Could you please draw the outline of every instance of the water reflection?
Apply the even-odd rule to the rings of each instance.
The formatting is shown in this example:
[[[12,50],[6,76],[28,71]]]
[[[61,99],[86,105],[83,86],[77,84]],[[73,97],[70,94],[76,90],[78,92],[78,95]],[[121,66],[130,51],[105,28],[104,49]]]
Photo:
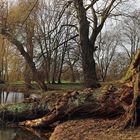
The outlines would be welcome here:
[[[8,128],[4,129],[0,129],[0,140],[48,140],[49,138],[50,137],[40,136],[40,137],[36,135],[35,135],[32,133],[26,130],[20,129],[21,128],[13,129],[15,128],[11,129],[13,128]]]
[[[0,140],[49,140],[50,132],[50,131],[45,132],[45,134],[42,133],[42,129],[41,132],[35,131],[37,130],[31,130],[33,131],[29,130],[27,132],[27,128],[25,131],[25,129],[17,128],[0,128]],[[24,101],[25,98],[41,98],[40,95],[32,94],[31,95],[23,93],[15,92],[11,92],[1,91],[0,94],[0,104],[8,104],[20,102]]]
[[[14,92],[10,92],[2,91],[0,93],[0,104],[7,104],[20,102],[24,101],[24,97],[25,98],[23,93]]]

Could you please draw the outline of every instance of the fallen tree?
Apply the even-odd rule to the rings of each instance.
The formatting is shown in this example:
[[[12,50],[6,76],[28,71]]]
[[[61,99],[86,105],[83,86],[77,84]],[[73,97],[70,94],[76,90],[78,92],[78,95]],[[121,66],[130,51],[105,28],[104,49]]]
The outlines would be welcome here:
[[[130,126],[135,126],[139,123],[140,117],[138,113],[140,110],[140,96],[139,98],[140,92],[140,57],[137,57],[133,63],[133,65],[131,68],[131,72],[130,76],[129,83],[125,83],[118,87],[111,84],[102,89],[97,92],[102,95],[98,98],[96,98],[97,94],[95,90],[87,89],[83,91],[77,91],[65,93],[57,94],[51,94],[51,95],[39,100],[40,101],[26,102],[22,103],[13,105],[7,105],[0,108],[0,117],[4,120],[6,119],[11,121],[16,117],[15,121],[24,121],[19,123],[19,125],[36,128],[42,128],[47,127],[59,122],[70,119],[87,117],[102,118],[110,118],[124,116],[123,123],[124,128]]]
[[[26,101],[23,103],[19,103],[11,105],[6,105],[0,108],[0,117],[4,120],[13,121],[15,122],[24,121],[19,123],[19,125],[36,128],[42,128],[50,126],[53,124],[66,120],[78,118],[92,117],[97,118],[109,118],[118,117],[121,115],[125,114],[128,107],[132,104],[133,98],[134,88],[133,90],[132,84],[128,84],[124,85],[120,88],[117,88],[111,84],[110,84],[97,93],[96,94],[94,90],[88,89],[87,89],[83,91],[75,91],[70,93],[70,92],[63,94],[53,94],[37,101]],[[101,96],[98,98],[95,97],[101,92]]]
[[[20,125],[28,127],[40,128],[47,127],[52,124],[56,122],[62,121],[66,119],[81,118],[86,117],[105,118],[110,118],[115,117],[125,112],[121,104],[114,98],[113,100],[112,96],[112,92],[114,94],[116,94],[116,90],[113,85],[110,85],[106,92],[104,90],[104,96],[103,96],[97,100],[95,99],[95,95],[94,91],[89,89],[82,92],[76,92],[68,93],[64,95],[59,99],[57,101],[55,104],[53,109],[47,114],[43,117],[38,119],[32,120],[28,120],[20,123]],[[107,98],[103,98],[106,96],[108,96]],[[121,98],[120,94],[119,97],[120,98]]]
[[[30,127],[44,127],[52,124],[55,122],[60,121],[67,117],[69,118],[72,117],[72,118],[77,117],[88,117],[90,116],[98,118],[104,118],[104,117],[108,118],[122,115],[126,116],[123,122],[124,127],[132,126],[136,126],[138,124],[140,116],[139,117],[138,113],[140,110],[140,102],[139,104],[140,98],[140,49],[139,49],[130,66],[126,75],[126,77],[124,81],[129,81],[129,83],[123,85],[121,89],[116,89],[113,85],[109,85],[100,98],[97,101],[94,97],[94,92],[90,90],[82,93],[78,92],[72,92],[71,94],[69,93],[60,98],[56,103],[53,109],[47,114],[44,117],[37,119],[20,123],[20,125],[22,125]]]

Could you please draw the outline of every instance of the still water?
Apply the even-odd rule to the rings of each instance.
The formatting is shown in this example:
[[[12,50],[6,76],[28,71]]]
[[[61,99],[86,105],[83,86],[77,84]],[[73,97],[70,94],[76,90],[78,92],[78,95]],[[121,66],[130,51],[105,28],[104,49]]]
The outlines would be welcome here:
[[[20,102],[24,101],[25,97],[25,94],[18,92],[11,92],[1,91],[0,94],[0,104],[8,104]]]
[[[41,136],[40,132],[35,131],[33,130],[32,132],[19,128],[0,128],[0,140],[46,140],[50,139],[46,136],[45,137]],[[31,97],[35,98],[37,96],[33,94],[31,95],[18,92],[11,92],[1,91],[0,94],[0,105],[5,104],[18,103],[24,101],[25,98]],[[49,135],[50,133],[51,132],[47,132],[46,135]]]
[[[4,128],[6,129],[2,128],[4,129],[0,129],[0,140],[49,140],[50,133],[47,132],[45,136],[45,133],[42,133],[42,134],[36,131],[37,132],[32,132],[19,128],[12,128],[14,129],[10,128]]]

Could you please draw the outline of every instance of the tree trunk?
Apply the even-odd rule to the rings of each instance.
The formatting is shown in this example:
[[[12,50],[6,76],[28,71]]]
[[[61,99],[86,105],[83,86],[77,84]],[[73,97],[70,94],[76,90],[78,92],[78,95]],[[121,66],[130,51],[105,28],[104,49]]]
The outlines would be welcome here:
[[[83,71],[84,77],[84,82],[86,87],[91,88],[89,87],[94,88],[96,88],[100,86],[100,85],[97,80],[96,71],[96,66],[95,61],[93,57],[93,51],[89,48],[91,47],[87,47],[88,45],[87,43],[86,47],[83,47],[82,60]],[[86,49],[87,53],[85,53],[84,49]]]
[[[27,45],[26,49],[27,47],[27,52],[32,60],[33,62],[33,51],[34,47],[33,44],[32,39],[34,35],[34,25],[32,23],[28,23],[26,26],[26,30],[27,40]],[[28,89],[32,89],[31,82],[33,77],[32,76],[32,72],[28,64],[27,65],[27,61],[26,63],[24,77],[27,90]]]
[[[49,85],[50,81],[50,69],[51,61],[50,63],[51,59],[50,61],[51,58],[47,58],[46,62],[45,63],[45,68],[46,66],[45,72],[46,76],[45,74],[47,82]]]
[[[95,99],[93,95],[94,94],[92,90],[91,92],[89,89],[89,91],[85,91],[81,92],[82,93],[76,92],[68,93],[63,96],[55,97],[53,95],[53,98],[58,99],[54,102],[54,106],[53,107],[48,114],[45,115],[41,118],[40,118],[33,120],[28,120],[24,122],[22,122],[19,124],[28,127],[40,128],[47,127],[50,125],[59,121],[60,122],[64,120],[78,118],[94,117],[97,118],[110,118],[118,116],[123,113],[124,113],[124,111],[120,104],[116,104],[115,101],[115,99],[110,98],[111,100],[109,103],[108,100],[104,102],[103,106],[100,101]]]
[[[81,0],[75,0],[74,2],[77,12],[79,22],[79,26],[80,42],[81,51],[82,55],[81,53],[82,59],[82,63],[84,78],[84,83],[86,87],[96,88],[100,86],[100,84],[98,82],[96,74],[96,66],[94,58],[93,59],[94,47],[95,41],[93,41],[92,44],[89,38],[89,23],[87,19],[86,12],[86,10],[83,5],[83,1]]]
[[[4,35],[7,39],[8,40],[15,45],[20,52],[22,56],[23,56],[30,68],[32,72],[33,76],[35,79],[35,80],[38,84],[41,89],[46,91],[47,89],[47,87],[45,83],[41,78],[39,75],[39,74],[36,68],[35,64],[30,56],[25,50],[23,44],[15,38],[14,39],[12,35],[7,33],[4,31],[3,30],[2,35]]]
[[[25,66],[24,77],[25,85],[27,89],[32,89],[31,82],[32,78],[31,77],[32,74],[30,68],[28,64],[24,64],[27,66]]]
[[[71,63],[70,67],[71,73],[71,82],[75,82],[76,81],[75,77],[74,68],[73,70],[73,65]]]
[[[64,47],[63,47],[61,59],[59,72],[58,75],[58,84],[61,84],[61,78],[62,72],[64,61],[65,56],[66,52],[67,45],[68,44],[64,43]]]
[[[133,127],[137,125],[138,121],[139,114],[137,112],[140,102],[139,104],[140,98],[140,63],[135,70],[135,73],[133,73],[133,80],[134,84],[133,82],[134,86],[133,84],[134,92],[134,96],[131,104],[128,109],[126,113],[126,118],[124,127],[128,127],[129,126]]]
[[[56,76],[57,70],[56,72],[57,68],[57,60],[58,54],[58,50],[56,49],[54,53],[55,53],[53,65],[52,79],[52,84],[55,84],[56,82]]]
[[[140,63],[140,47],[137,51],[137,52],[134,57],[129,67],[128,71],[127,71],[125,76],[124,76],[122,80],[123,82],[127,81],[131,81],[133,75],[133,71],[136,63],[137,64],[139,61]]]

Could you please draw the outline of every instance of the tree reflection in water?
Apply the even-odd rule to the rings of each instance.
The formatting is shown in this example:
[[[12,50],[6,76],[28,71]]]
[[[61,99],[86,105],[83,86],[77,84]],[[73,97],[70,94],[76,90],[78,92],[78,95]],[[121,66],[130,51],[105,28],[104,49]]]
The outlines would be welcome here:
[[[0,140],[49,140],[49,139],[51,132],[47,130],[44,130],[44,133],[43,130],[39,131],[38,129],[38,131],[33,129],[17,128],[4,128],[0,127]],[[0,91],[0,104],[8,104],[20,102],[24,101],[24,99],[29,97],[29,96],[33,97],[31,96],[37,96],[35,95],[34,95],[30,94],[32,95],[27,94],[27,95],[23,93],[13,92]]]
[[[0,94],[0,104],[8,104],[20,102],[24,101],[24,94],[23,93],[15,92],[11,92],[1,91]]]
[[[18,128],[14,129],[15,128],[11,129],[13,128],[7,128],[5,129],[0,129],[0,140],[49,140],[49,137],[51,133],[50,132],[42,133],[38,132],[35,130],[36,131],[35,134],[31,132],[29,131]],[[37,136],[36,134],[37,132],[38,134]]]

